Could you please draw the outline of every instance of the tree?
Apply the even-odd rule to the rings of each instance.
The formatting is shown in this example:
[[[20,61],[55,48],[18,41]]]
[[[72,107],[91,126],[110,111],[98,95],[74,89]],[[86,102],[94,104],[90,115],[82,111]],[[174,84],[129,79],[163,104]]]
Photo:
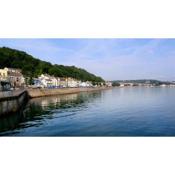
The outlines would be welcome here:
[[[101,77],[95,76],[96,75],[90,73],[83,69],[75,67],[76,66],[53,65],[51,63],[44,61],[42,61],[22,51],[20,51],[12,49],[6,47],[2,47],[1,49],[0,47],[0,68],[8,67],[11,68],[17,68],[22,69],[22,73],[27,77],[37,77],[42,74],[48,74],[53,75],[59,77],[70,77],[75,78],[79,80],[84,81],[100,82],[104,82],[104,81]]]
[[[120,83],[116,82],[114,82],[113,81],[112,86],[120,86]]]

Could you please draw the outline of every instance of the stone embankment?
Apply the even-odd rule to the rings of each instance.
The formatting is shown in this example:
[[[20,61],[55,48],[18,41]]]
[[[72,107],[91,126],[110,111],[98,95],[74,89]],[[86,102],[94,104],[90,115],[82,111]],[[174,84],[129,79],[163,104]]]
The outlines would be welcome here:
[[[6,92],[0,92],[0,116],[4,116],[10,114],[8,113],[13,113],[18,111],[27,101],[28,99],[28,95],[26,90],[18,90],[20,91]]]
[[[96,88],[70,88],[54,89],[28,89],[27,91],[30,98],[33,98],[47,96],[56,95],[71,94],[75,93],[84,92],[96,91],[108,89],[107,87],[98,87]]]
[[[33,98],[46,96],[57,95],[70,94],[84,92],[98,91],[101,90],[110,89],[106,87],[98,87],[96,88],[71,88],[53,89],[30,89],[20,90],[5,92],[0,92],[0,116],[6,116],[10,113],[12,113],[16,112],[21,109],[23,105],[27,102],[29,98]]]

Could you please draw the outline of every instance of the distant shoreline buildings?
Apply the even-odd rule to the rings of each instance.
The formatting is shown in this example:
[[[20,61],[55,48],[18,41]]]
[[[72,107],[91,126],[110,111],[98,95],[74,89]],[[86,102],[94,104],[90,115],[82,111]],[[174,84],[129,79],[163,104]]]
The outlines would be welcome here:
[[[167,86],[171,87],[175,87],[175,82],[171,81],[173,82],[166,82],[155,80],[124,80],[122,81],[115,81],[113,82],[113,86],[125,87],[130,86],[134,86],[132,87],[138,86],[153,87],[159,86],[162,87],[167,87]]]

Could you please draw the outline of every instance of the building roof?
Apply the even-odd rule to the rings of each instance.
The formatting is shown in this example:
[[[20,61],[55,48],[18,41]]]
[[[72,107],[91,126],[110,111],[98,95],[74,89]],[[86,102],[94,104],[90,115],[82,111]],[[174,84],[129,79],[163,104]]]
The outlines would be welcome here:
[[[19,77],[23,76],[22,73],[18,72],[8,72],[8,76],[12,76]]]
[[[21,69],[17,68],[9,68],[5,67],[4,69],[7,69],[11,71],[16,71],[21,72]]]

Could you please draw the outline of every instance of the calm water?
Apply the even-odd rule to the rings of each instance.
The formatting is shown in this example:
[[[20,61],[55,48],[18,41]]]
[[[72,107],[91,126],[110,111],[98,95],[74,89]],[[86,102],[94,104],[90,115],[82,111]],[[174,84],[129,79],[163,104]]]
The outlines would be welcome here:
[[[111,90],[107,90],[95,92],[66,95],[50,97],[38,98],[30,100],[23,110],[20,111],[17,115],[9,116],[0,119],[0,135],[13,136],[175,136],[175,88],[163,88],[129,87],[124,88],[115,88]]]

